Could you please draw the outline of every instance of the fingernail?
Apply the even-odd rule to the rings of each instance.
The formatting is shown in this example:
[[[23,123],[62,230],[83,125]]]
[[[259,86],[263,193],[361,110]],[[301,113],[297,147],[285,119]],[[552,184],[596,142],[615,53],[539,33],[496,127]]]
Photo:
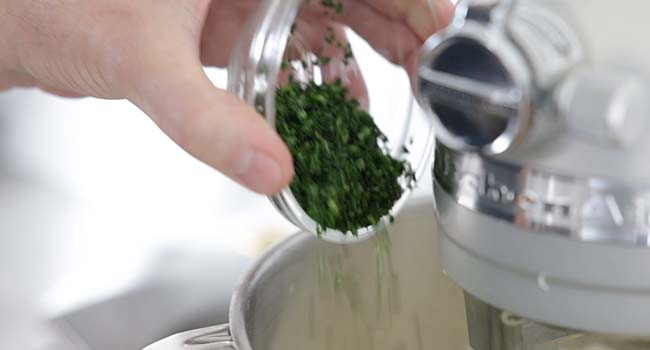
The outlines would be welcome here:
[[[248,150],[243,152],[235,167],[235,175],[238,181],[249,188],[257,192],[268,194],[275,193],[281,189],[283,178],[282,170],[279,164],[273,159],[264,153],[258,151]]]

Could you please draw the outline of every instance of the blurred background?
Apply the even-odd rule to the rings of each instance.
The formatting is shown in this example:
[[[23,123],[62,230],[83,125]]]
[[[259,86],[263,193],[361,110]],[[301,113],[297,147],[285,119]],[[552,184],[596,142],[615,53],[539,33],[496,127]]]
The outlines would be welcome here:
[[[35,90],[13,90],[0,94],[0,336],[3,347],[25,349],[136,349],[175,332],[226,322],[228,302],[238,280],[256,256],[270,244],[296,231],[270,204],[266,198],[247,191],[222,175],[192,158],[173,143],[142,113],[127,102],[90,99],[71,100],[54,97]],[[352,44],[371,91],[371,109],[409,103],[409,90],[380,82],[393,76],[408,86],[405,74],[379,57],[355,36]],[[216,86],[225,88],[227,72],[221,69],[207,69]],[[422,178],[415,196],[430,196],[430,180]],[[393,116],[387,127],[402,120]]]

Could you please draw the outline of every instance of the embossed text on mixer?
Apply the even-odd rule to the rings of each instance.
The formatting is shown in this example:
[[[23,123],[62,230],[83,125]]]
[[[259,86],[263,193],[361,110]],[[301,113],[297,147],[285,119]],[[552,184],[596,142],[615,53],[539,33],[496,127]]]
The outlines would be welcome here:
[[[597,240],[610,240],[613,234],[620,240],[646,240],[650,234],[650,190],[646,187],[635,187],[622,184],[613,184],[602,180],[573,178],[529,169],[504,166],[497,162],[485,159],[472,154],[460,154],[447,150],[443,150],[437,153],[435,169],[436,182],[463,207],[511,222],[520,227],[540,231],[548,231],[564,235],[570,235]]]

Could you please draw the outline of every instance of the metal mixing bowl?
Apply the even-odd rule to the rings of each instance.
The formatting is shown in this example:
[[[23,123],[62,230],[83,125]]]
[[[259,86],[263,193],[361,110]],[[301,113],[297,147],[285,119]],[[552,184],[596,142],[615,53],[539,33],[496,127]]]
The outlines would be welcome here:
[[[291,237],[272,248],[253,266],[233,296],[230,313],[230,325],[222,325],[175,335],[150,346],[146,350],[232,349],[247,350],[314,349],[386,350],[407,349],[431,349],[446,350],[467,348],[467,334],[462,291],[446,278],[437,260],[436,247],[436,231],[431,200],[416,201],[406,208],[386,233],[382,233],[370,240],[352,245],[338,245],[321,241],[312,235],[301,233]]]
[[[425,349],[448,350],[630,350],[649,349],[650,340],[593,334],[551,326],[525,319],[487,304],[463,292],[446,277],[438,261],[437,252],[437,230],[430,201],[419,200],[406,207],[388,233],[379,234],[371,240],[352,245],[338,245],[321,241],[309,234],[299,233],[276,245],[260,258],[244,278],[232,299],[229,324],[194,330],[172,336],[150,346],[144,350],[275,350],[299,349],[322,350],[421,350]]]

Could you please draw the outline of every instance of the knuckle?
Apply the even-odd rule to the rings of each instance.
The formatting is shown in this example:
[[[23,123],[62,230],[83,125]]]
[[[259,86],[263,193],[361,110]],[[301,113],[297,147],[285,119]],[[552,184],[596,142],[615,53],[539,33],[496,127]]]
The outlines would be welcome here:
[[[96,11],[93,17],[98,18],[87,40],[89,46],[88,50],[91,60],[97,63],[98,69],[113,87],[132,78],[138,74],[143,55],[140,52],[144,46],[143,25],[145,21],[135,6],[124,5],[123,1],[119,4],[108,5]]]
[[[235,168],[241,156],[241,147],[242,141],[233,136],[240,134],[233,130],[227,131],[224,129],[231,129],[232,125],[215,125],[214,111],[196,110],[197,111],[175,116],[177,117],[166,121],[167,125],[171,130],[169,132],[170,137],[182,148],[199,159],[216,168],[227,173],[231,169]]]
[[[183,115],[173,115],[163,121],[161,126],[168,134],[180,147],[193,154],[196,147],[196,143],[197,139],[195,133],[195,117],[191,114],[187,114]]]

